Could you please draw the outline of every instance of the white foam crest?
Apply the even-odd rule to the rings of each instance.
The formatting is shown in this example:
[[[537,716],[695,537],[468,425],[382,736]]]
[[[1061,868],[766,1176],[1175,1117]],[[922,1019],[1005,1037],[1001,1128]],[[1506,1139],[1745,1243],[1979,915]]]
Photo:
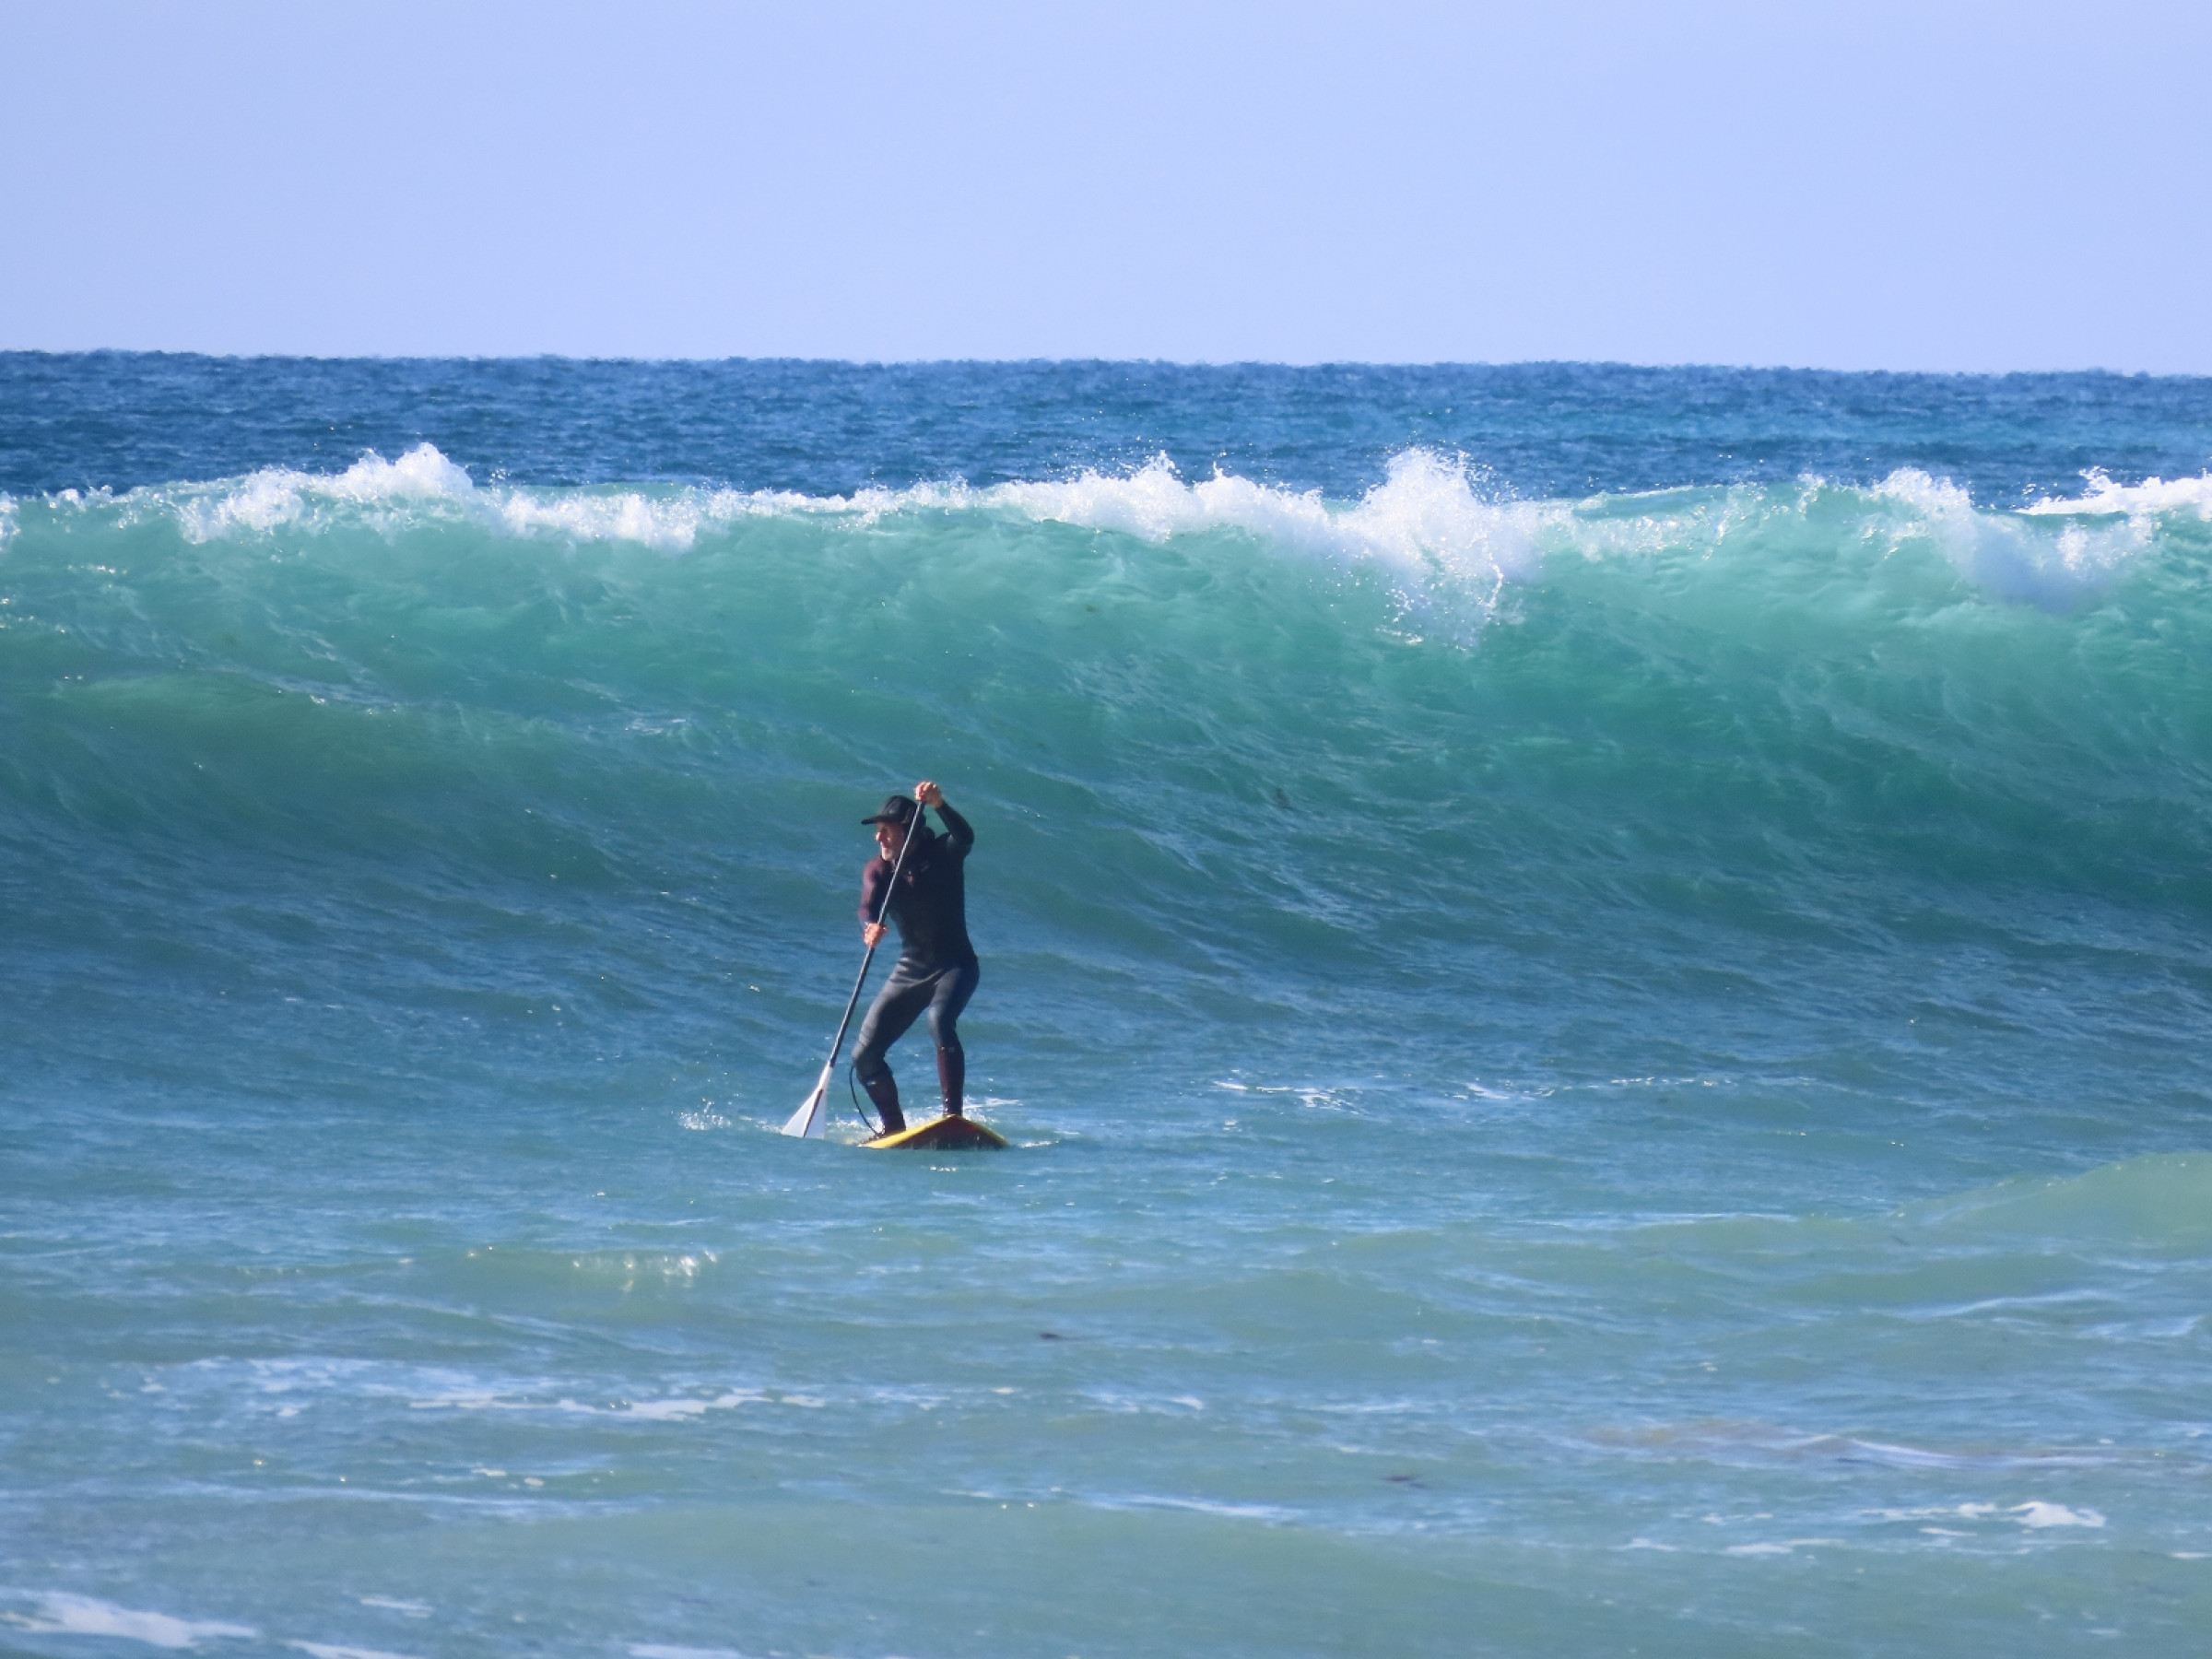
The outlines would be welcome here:
[[[784,490],[554,490],[477,485],[464,470],[426,441],[391,462],[371,453],[336,476],[269,468],[226,484],[159,494],[193,539],[201,541],[293,525],[320,528],[340,510],[391,528],[430,515],[463,517],[502,535],[583,542],[629,542],[675,555],[689,550],[703,531],[748,518],[824,515],[865,526],[900,513],[982,510],[1124,534],[1156,544],[1182,535],[1231,529],[1315,558],[1382,568],[1415,603],[1446,593],[1469,594],[1489,608],[1507,582],[1533,577],[1539,565],[1538,535],[1571,516],[1565,504],[1491,501],[1478,496],[1465,459],[1412,448],[1390,459],[1386,477],[1353,504],[1330,504],[1318,490],[1294,491],[1224,473],[1187,482],[1164,454],[1129,473],[1087,471],[1061,481],[1015,481],[978,490],[958,480],[818,497]]]
[[[2023,1527],[2036,1530],[2073,1526],[2095,1529],[2106,1525],[2106,1518],[2100,1512],[2086,1507],[2077,1510],[2043,1500],[2031,1500],[2006,1508],[1993,1502],[1969,1502],[1957,1505],[1902,1509],[1878,1509],[1862,1512],[1867,1518],[1889,1521],[1903,1521],[1933,1519],[1979,1521],[2008,1518]]]
[[[979,504],[1014,509],[1029,517],[1127,534],[1156,544],[1183,535],[1233,528],[1319,557],[1380,564],[1421,593],[1439,581],[1486,585],[1493,594],[1504,582],[1532,577],[1538,566],[1537,533],[1566,515],[1559,504],[1486,501],[1476,494],[1465,460],[1412,448],[1391,458],[1385,479],[1349,507],[1331,507],[1317,490],[1292,492],[1225,473],[1186,483],[1164,454],[1132,474],[1110,476],[1088,470],[1066,481],[999,484],[974,496]]]
[[[817,498],[777,489],[745,492],[681,487],[661,495],[635,489],[541,489],[476,484],[465,469],[426,441],[390,462],[370,452],[341,474],[317,475],[287,468],[264,469],[229,483],[158,493],[158,500],[174,513],[191,539],[206,541],[241,534],[263,534],[290,524],[320,529],[334,521],[334,510],[347,510],[383,528],[401,528],[425,515],[468,520],[496,533],[586,542],[630,542],[672,554],[688,551],[703,529],[747,517],[883,512],[906,503],[889,492]],[[925,500],[944,491],[898,492]]]
[[[283,467],[264,469],[206,495],[187,495],[173,506],[189,536],[208,541],[241,531],[264,532],[311,518],[324,505],[378,508],[442,502],[472,504],[477,492],[467,473],[426,441],[392,462],[370,452],[339,475],[317,475]]]
[[[396,1654],[378,1650],[298,1641],[288,1641],[288,1646],[309,1654],[314,1659],[413,1659],[408,1655]]]
[[[2015,1507],[2010,1512],[2021,1526],[2038,1530],[2057,1527],[2102,1528],[2106,1524],[2105,1517],[2099,1512],[2086,1507],[2077,1510],[2059,1504],[2038,1500],[2032,1500]]]
[[[805,512],[842,512],[848,507],[841,498],[809,498],[790,493],[683,490],[661,498],[633,491],[607,494],[579,492],[547,496],[518,488],[499,498],[493,510],[500,527],[516,535],[550,535],[579,542],[632,542],[670,555],[689,551],[701,530],[747,517],[779,516]]]
[[[809,517],[831,519],[864,529],[900,512],[974,509],[985,499],[961,482],[899,488],[868,487],[846,495],[811,496],[792,490],[709,490],[686,487],[660,496],[631,492],[602,494],[581,491],[547,496],[518,489],[500,497],[499,519],[516,534],[557,534],[572,540],[630,540],[675,554],[688,550],[700,531],[746,519]]]
[[[701,1417],[710,1410],[735,1410],[747,1404],[772,1403],[769,1395],[759,1389],[731,1390],[712,1398],[680,1397],[634,1401],[618,1409],[619,1414],[647,1420],[677,1421]]]
[[[705,1400],[677,1397],[667,1399],[632,1402],[622,1414],[647,1420],[679,1421],[703,1417],[712,1403]]]
[[[1959,573],[1986,591],[2053,610],[2069,610],[2103,588],[2152,543],[2156,522],[2147,513],[2099,524],[2064,523],[2055,528],[2028,512],[1991,512],[1976,509],[1967,489],[1916,469],[1900,469],[1875,489],[1873,498],[1906,509],[1918,528],[1929,535]]]
[[[171,1650],[193,1649],[204,1641],[225,1638],[252,1639],[259,1634],[253,1628],[219,1621],[195,1621],[157,1612],[129,1609],[86,1595],[52,1591],[38,1595],[36,1615],[6,1614],[6,1622],[30,1632],[115,1637]]]
[[[465,470],[447,458],[427,441],[389,463],[371,451],[321,489],[334,499],[369,501],[460,499],[474,495],[476,487]]]
[[[628,543],[678,556],[716,529],[748,519],[813,517],[863,528],[900,514],[989,512],[1129,535],[1149,543],[1230,530],[1325,563],[1378,570],[1414,609],[1438,600],[1471,601],[1476,625],[1494,614],[1507,586],[1537,577],[1546,551],[1571,548],[1592,558],[1662,554],[1690,543],[1711,548],[1769,515],[1803,513],[1825,487],[1808,478],[1796,489],[1665,490],[1598,503],[1489,500],[1465,458],[1414,447],[1391,457],[1385,477],[1350,504],[1224,473],[1189,481],[1164,453],[1135,470],[973,488],[959,480],[814,497],[788,490],[536,488],[477,483],[427,441],[389,462],[371,453],[335,476],[271,468],[222,484],[134,493],[176,515],[193,540],[363,521],[388,529],[456,517],[499,535],[582,543]],[[1965,488],[1910,467],[1892,474],[1865,496],[1893,545],[1924,535],[1966,578],[1990,593],[2061,611],[2098,593],[2155,541],[2161,519],[2188,513],[2212,521],[2212,477],[2122,486],[2093,471],[2082,497],[1999,512],[1978,509]],[[0,497],[0,547],[13,530],[13,502]]]
[[[1176,536],[1233,526],[1297,542],[1326,537],[1329,515],[1317,491],[1296,495],[1222,473],[1194,484],[1187,483],[1164,453],[1135,472],[1112,476],[1088,469],[1067,480],[1003,483],[980,493],[982,504],[1012,509],[1033,519],[1118,532],[1157,544]]]
[[[2192,513],[2200,520],[2212,521],[2212,471],[2195,477],[2168,481],[2154,477],[2133,486],[2116,484],[2100,468],[2085,473],[2086,493],[2078,498],[2056,498],[2040,500],[2021,510],[2024,514],[2037,516],[2156,516]]]
[[[8,541],[16,534],[18,527],[16,517],[18,503],[14,498],[0,493],[0,554],[4,554]]]

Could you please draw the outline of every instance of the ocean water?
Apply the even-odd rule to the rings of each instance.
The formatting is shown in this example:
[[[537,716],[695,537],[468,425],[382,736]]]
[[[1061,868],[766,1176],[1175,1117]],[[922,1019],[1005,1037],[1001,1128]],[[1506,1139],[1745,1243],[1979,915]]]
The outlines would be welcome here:
[[[1620,370],[314,362],[0,355],[0,1644],[16,1654],[768,1656],[2190,1653],[2212,1638],[2212,382]],[[856,970],[860,816],[925,775],[972,819],[971,1090],[1014,1151],[907,1158],[784,1138]],[[924,1100],[927,1051],[911,1038],[893,1061]]]

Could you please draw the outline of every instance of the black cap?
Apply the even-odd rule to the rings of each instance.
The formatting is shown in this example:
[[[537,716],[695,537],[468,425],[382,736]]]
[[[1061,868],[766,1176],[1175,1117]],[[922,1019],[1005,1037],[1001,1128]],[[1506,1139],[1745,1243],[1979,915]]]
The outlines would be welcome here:
[[[884,824],[904,827],[912,822],[918,809],[915,801],[902,794],[893,794],[887,798],[882,812],[860,821],[865,825]]]

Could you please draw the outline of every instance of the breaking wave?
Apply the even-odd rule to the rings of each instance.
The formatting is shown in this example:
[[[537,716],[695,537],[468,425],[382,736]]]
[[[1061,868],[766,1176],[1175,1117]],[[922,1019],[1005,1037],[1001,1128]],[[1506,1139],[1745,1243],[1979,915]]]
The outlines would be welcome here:
[[[493,534],[576,543],[629,543],[675,556],[693,549],[701,536],[750,519],[806,517],[861,529],[920,513],[999,515],[1126,535],[1152,545],[1214,533],[1234,533],[1299,555],[1382,571],[1412,594],[1450,586],[1493,600],[1505,584],[1539,580],[1547,559],[1570,552],[1592,559],[1650,554],[1689,544],[1717,544],[1753,523],[1841,508],[1859,516],[1858,534],[1889,551],[1918,539],[1933,545],[1968,580],[1993,595],[2065,609],[2104,586],[2174,523],[2212,523],[2212,476],[2122,486],[2093,471],[2080,497],[2043,499],[2012,511],[1978,506],[1966,488],[1917,469],[1900,469],[1868,490],[1807,478],[1794,486],[1688,488],[1573,502],[1517,500],[1488,488],[1486,476],[1465,458],[1413,447],[1391,458],[1385,479],[1349,502],[1224,474],[1187,480],[1164,454],[1131,470],[972,488],[958,480],[825,496],[693,487],[547,489],[478,482],[427,442],[390,461],[371,453],[336,475],[266,468],[240,479],[135,490],[117,502],[129,516],[171,515],[193,542],[369,525],[388,535],[442,523],[472,524]],[[0,500],[0,547],[16,529],[15,502]],[[101,502],[70,491],[55,500],[75,507]]]

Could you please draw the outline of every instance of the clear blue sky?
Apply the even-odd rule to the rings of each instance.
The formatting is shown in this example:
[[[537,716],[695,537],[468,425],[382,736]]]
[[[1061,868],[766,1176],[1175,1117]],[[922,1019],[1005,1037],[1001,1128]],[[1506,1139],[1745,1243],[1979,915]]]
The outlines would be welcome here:
[[[340,354],[1124,358],[1502,361],[1546,358],[1923,369],[2103,368],[2212,373],[2212,5],[2193,4],[1420,5],[433,5],[0,4],[0,167],[9,209],[0,246],[0,347],[122,347]]]

